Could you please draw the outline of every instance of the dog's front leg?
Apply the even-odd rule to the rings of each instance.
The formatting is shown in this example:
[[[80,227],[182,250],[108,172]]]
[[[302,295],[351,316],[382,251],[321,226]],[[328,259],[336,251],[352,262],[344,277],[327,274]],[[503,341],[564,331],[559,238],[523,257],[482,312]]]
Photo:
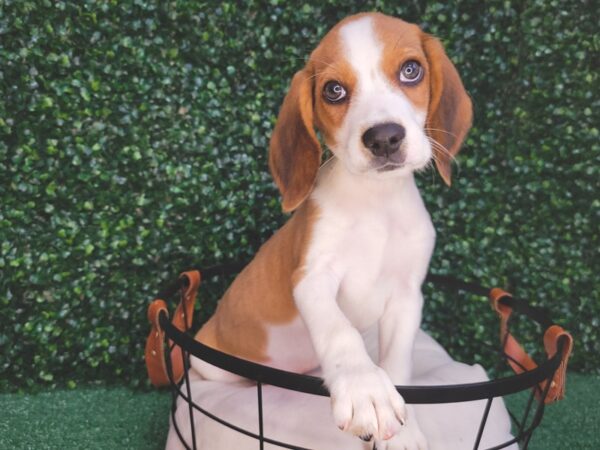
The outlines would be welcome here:
[[[380,365],[390,377],[395,385],[411,385],[411,376],[414,340],[420,326],[423,298],[419,288],[404,287],[388,301],[383,315],[379,322],[379,351]],[[410,405],[406,405],[407,415],[405,427],[391,439],[386,441],[376,441],[375,446],[378,450],[396,450],[415,449],[423,450],[427,449],[426,440],[419,427],[414,409]]]
[[[367,353],[361,336],[340,309],[336,298],[339,288],[339,280],[333,273],[321,272],[317,274],[308,274],[295,286],[294,295],[297,306],[309,332],[323,371],[325,383],[330,392],[334,419],[338,427],[368,441],[372,439],[388,439],[400,428],[400,424],[404,422],[406,413],[404,401],[395,389],[387,373],[374,363]]]

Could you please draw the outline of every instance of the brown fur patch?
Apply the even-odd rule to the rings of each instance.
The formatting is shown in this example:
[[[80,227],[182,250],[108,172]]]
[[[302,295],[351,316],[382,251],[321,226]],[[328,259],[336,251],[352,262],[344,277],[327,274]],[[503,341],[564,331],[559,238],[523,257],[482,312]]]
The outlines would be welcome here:
[[[282,206],[284,211],[288,212],[294,210],[307,198],[310,193],[320,165],[322,152],[313,127],[313,106],[311,69],[308,67],[297,72],[293,78],[291,85],[280,110],[277,122],[270,141],[269,166],[274,179],[282,195]]]
[[[267,348],[268,344],[267,327],[271,325],[279,325],[290,323],[298,314],[292,294],[295,283],[301,278],[307,249],[314,223],[318,216],[318,210],[312,201],[303,203],[286,224],[271,237],[260,249],[252,261],[236,278],[219,303],[215,313],[196,335],[196,339],[209,346],[234,355],[257,362],[268,363]]]
[[[383,72],[393,86],[400,88],[417,110],[427,111],[429,102],[429,84],[428,80],[429,72],[428,62],[421,45],[421,32],[418,26],[405,22],[399,19],[378,14],[374,16],[374,28],[378,38],[382,42],[383,46],[381,63]],[[399,73],[403,64],[410,60],[415,60],[421,64],[425,72],[423,80],[417,84],[411,85],[402,84],[399,80]]]
[[[447,56],[439,40],[422,32],[422,43],[430,68],[430,101],[426,125],[428,135],[438,144],[444,147],[439,150],[438,145],[434,145],[435,162],[441,176],[447,185],[451,185],[451,167],[452,157],[457,154],[472,123],[472,104],[455,67]]]
[[[310,57],[310,63],[313,68],[315,106],[315,124],[322,134],[328,146],[335,146],[334,134],[340,128],[349,107],[357,83],[356,76],[349,62],[343,56],[342,44],[340,40],[339,32],[340,24],[330,31]],[[323,97],[323,90],[328,81],[337,81],[346,89],[347,95],[345,101],[335,104],[328,103]]]

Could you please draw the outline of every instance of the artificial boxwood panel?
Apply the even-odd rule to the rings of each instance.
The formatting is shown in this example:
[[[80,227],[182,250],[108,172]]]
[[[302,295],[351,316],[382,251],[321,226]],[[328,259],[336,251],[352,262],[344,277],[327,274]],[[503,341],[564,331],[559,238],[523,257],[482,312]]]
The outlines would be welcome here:
[[[459,159],[460,167],[449,190],[430,172],[418,178],[439,235],[432,270],[509,287],[519,295],[551,309],[553,316],[575,333],[576,345],[572,368],[598,372],[600,356],[598,264],[599,177],[598,92],[596,21],[589,2],[505,1],[418,2],[268,1],[229,2],[171,1],[51,1],[5,0],[0,5],[0,390],[41,385],[69,385],[96,380],[140,385],[146,383],[142,354],[147,326],[145,308],[159,286],[193,263],[245,259],[285,220],[267,169],[267,145],[277,111],[291,77],[326,30],[344,16],[358,11],[378,10],[414,21],[442,39],[476,105],[474,126]],[[426,326],[448,344],[455,355],[490,364],[493,357],[474,339],[494,340],[497,326],[483,300],[450,296],[427,288]],[[223,285],[213,283],[203,297],[202,315],[208,315]]]

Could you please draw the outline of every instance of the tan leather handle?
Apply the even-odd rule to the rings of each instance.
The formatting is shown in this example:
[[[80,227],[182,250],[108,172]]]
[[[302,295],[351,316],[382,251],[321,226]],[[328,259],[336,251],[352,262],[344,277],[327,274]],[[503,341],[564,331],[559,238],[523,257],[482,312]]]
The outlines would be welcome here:
[[[493,307],[500,316],[500,337],[504,352],[508,357],[508,363],[517,374],[532,370],[538,367],[534,360],[527,354],[523,348],[508,330],[508,321],[512,313],[512,308],[499,300],[508,297],[512,298],[511,294],[499,288],[493,288],[490,292],[489,296]],[[559,339],[566,339],[568,345],[564,346],[560,364],[551,381],[544,402],[548,404],[564,398],[567,365],[573,346],[573,339],[571,335],[558,325],[553,325],[544,332],[544,347],[549,359],[556,355]],[[548,381],[539,383],[539,388],[536,392],[536,397],[540,397],[545,390]]]
[[[179,329],[186,332],[192,325],[194,306],[198,290],[201,280],[201,276],[199,271],[189,271],[181,274],[179,278],[187,278],[187,287],[182,290],[180,300],[173,317],[172,323]]]
[[[160,299],[152,301],[148,309],[148,318],[151,324],[151,331],[146,340],[145,353],[145,359],[147,371],[152,384],[157,387],[170,384],[168,379],[164,350],[164,331],[160,328],[159,319],[160,312],[163,311],[168,314],[166,303]]]
[[[148,307],[148,318],[151,324],[151,330],[146,341],[145,358],[148,375],[153,385],[158,387],[171,384],[168,376],[164,345],[165,341],[164,332],[159,325],[159,316],[162,310],[168,315],[168,310],[165,301],[161,299],[156,299]],[[179,278],[187,278],[187,284],[181,291],[180,301],[175,311],[172,321],[173,325],[182,331],[188,331],[192,324],[195,301],[201,280],[200,271],[189,271],[181,274]],[[173,373],[173,381],[178,382],[183,375],[184,368],[181,349],[178,345],[172,346],[173,341],[169,340],[170,360]]]

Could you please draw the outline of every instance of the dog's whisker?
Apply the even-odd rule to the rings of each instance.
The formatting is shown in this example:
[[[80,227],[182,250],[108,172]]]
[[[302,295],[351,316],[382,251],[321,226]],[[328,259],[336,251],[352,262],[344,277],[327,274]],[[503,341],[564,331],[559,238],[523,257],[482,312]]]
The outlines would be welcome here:
[[[332,155],[323,162],[320,166],[320,168],[323,168],[328,165],[334,160],[335,157],[336,156]]]
[[[436,172],[431,171],[431,170],[434,166],[434,158],[432,158],[422,167],[417,169],[416,172],[419,173],[425,173],[429,171],[434,174]]]
[[[393,50],[395,51],[397,47],[399,42],[401,41],[402,37],[401,35],[396,41],[394,45]]]
[[[313,79],[317,77],[319,75],[326,73],[325,69],[314,73],[309,77],[309,79]],[[339,75],[339,73],[332,67],[333,70],[336,77],[340,76]]]
[[[443,145],[428,135],[427,137],[431,144],[434,151],[432,153],[432,159],[436,162],[442,162],[439,157],[440,155],[436,154],[436,150],[440,154],[446,156],[449,160],[451,164],[455,164],[459,173],[460,173],[460,163],[452,153]]]
[[[443,145],[430,136],[428,136],[428,140],[429,140],[434,150],[439,152],[444,155],[448,157],[451,161],[456,162],[456,159],[454,155]]]
[[[457,137],[456,134],[450,132],[446,130],[436,128],[426,127],[423,129],[426,131],[436,131],[444,133],[449,135],[453,137]]]
[[[319,62],[323,64],[328,68],[332,69],[332,70],[337,78],[340,75],[336,67],[331,63],[320,59],[314,58],[313,57],[313,61]],[[319,74],[325,73],[325,70],[320,70],[322,71],[317,72],[310,77],[310,78],[314,78],[315,77]]]

